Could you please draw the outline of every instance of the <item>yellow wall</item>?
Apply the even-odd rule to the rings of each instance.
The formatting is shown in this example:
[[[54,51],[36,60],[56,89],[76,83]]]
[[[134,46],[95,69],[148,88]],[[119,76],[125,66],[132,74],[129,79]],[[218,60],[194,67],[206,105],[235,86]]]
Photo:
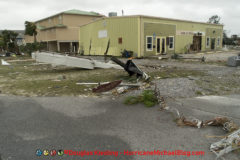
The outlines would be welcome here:
[[[121,53],[124,49],[133,51],[136,55],[138,52],[138,19],[134,17],[123,18],[121,17],[116,17],[114,18],[104,18],[100,20],[98,20],[94,22],[80,27],[80,36],[79,47],[83,49],[85,55],[102,55],[105,53],[107,46],[109,39],[110,41],[110,46],[108,51],[108,55],[122,56],[121,55]],[[107,37],[103,38],[99,38],[99,31],[107,31]],[[122,38],[122,44],[119,44],[118,41],[119,38]],[[91,50],[89,53],[90,43],[91,41]]]
[[[121,56],[120,52],[125,49],[133,51],[135,54],[135,56],[142,57],[156,54],[156,48],[154,48],[152,52],[146,51],[146,36],[153,35],[153,33],[158,34],[155,36],[174,36],[174,49],[170,50],[166,45],[167,53],[184,53],[186,49],[186,46],[190,46],[193,42],[193,38],[194,34],[198,33],[202,33],[202,45],[201,47],[202,51],[207,51],[206,46],[206,37],[221,37],[220,46],[215,49],[220,49],[222,46],[222,39],[223,27],[222,25],[218,25],[202,23],[185,21],[167,19],[165,18],[159,18],[143,16],[126,16],[124,17],[116,17],[104,18],[95,21],[86,25],[81,26],[79,34],[80,38],[79,42],[80,48],[84,50],[84,55],[103,55],[106,50],[107,44],[110,38],[110,42],[109,55]],[[98,32],[102,30],[107,30],[108,34],[106,38],[98,38]],[[123,44],[118,44],[118,38],[122,36]],[[89,52],[90,45],[92,50]],[[216,32],[213,34],[212,34],[214,30]],[[155,40],[153,44],[155,45]],[[217,38],[216,41],[217,44]]]
[[[223,26],[221,25],[207,24],[203,23],[191,22],[177,20],[173,20],[162,18],[146,17],[142,17],[141,20],[141,55],[145,55],[147,54],[145,50],[145,36],[143,36],[144,30],[144,24],[147,23],[152,23],[167,24],[171,24],[176,26],[175,43],[175,47],[174,51],[177,53],[183,53],[184,51],[184,47],[190,44],[192,44],[193,40],[193,35],[180,35],[179,32],[181,31],[200,32],[204,33],[206,34],[202,36],[202,51],[206,51],[206,38],[207,36],[214,37],[219,37],[219,35],[221,40],[220,44],[222,44],[223,32]],[[213,30],[217,30],[216,31],[215,35],[213,35],[209,32],[208,31],[209,29]],[[223,46],[221,45],[216,49],[219,49]],[[154,32],[154,31],[155,30],[151,31]]]

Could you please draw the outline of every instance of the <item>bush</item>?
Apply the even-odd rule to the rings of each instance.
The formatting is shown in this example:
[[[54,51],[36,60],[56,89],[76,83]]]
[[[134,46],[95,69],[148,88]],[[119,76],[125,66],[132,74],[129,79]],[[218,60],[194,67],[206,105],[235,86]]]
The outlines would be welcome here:
[[[31,53],[36,51],[41,50],[45,47],[44,46],[42,43],[36,42],[34,43],[28,43],[25,45],[20,46],[20,52],[26,53],[30,55],[31,55]]]
[[[124,103],[128,105],[132,105],[140,103],[142,103],[147,107],[151,107],[155,106],[158,102],[158,100],[153,90],[145,90],[141,95],[135,96],[131,96],[126,98],[124,102]]]

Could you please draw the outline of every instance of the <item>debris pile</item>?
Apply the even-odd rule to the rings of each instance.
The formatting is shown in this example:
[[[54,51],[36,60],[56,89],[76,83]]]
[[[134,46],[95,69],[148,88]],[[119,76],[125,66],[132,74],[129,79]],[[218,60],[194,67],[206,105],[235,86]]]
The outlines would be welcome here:
[[[176,122],[178,126],[189,126],[198,128],[202,128],[208,126],[219,126],[223,128],[223,130],[224,130],[231,134],[227,136],[218,142],[211,144],[210,148],[210,152],[211,151],[217,155],[216,159],[220,158],[225,159],[221,156],[235,150],[240,149],[240,130],[238,125],[236,124],[231,120],[226,117],[217,117],[211,120],[205,120],[207,121],[200,120],[194,117],[187,117],[187,118],[178,111],[178,109],[166,106],[165,100],[163,96],[160,95],[160,91],[158,90],[156,86],[155,87],[155,93],[162,110],[166,110],[173,114],[176,114]]]
[[[235,150],[240,149],[240,129],[227,136],[218,142],[211,144],[210,149],[211,151],[217,155],[217,159],[220,158],[224,159],[222,157],[223,155]]]
[[[116,58],[117,57],[112,57],[111,60],[118,64],[128,72],[129,76],[131,76],[135,74],[136,74],[136,75],[138,79],[141,78],[145,80],[149,80],[150,78],[150,76],[149,76],[138,67],[131,59],[126,62],[126,64],[125,64],[121,61]]]

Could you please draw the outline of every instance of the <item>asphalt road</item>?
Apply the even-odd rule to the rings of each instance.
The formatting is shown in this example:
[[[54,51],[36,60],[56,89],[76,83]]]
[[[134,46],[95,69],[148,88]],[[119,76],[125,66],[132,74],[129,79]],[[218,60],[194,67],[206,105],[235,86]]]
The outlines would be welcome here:
[[[216,156],[209,151],[210,144],[221,139],[219,138],[210,138],[205,136],[226,135],[225,131],[218,127],[211,127],[199,129],[188,127],[178,127],[174,121],[172,115],[165,111],[159,111],[159,107],[147,108],[142,105],[126,106],[122,104],[122,99],[116,100],[105,98],[61,97],[37,97],[31,98],[10,96],[0,96],[0,155],[2,160],[39,160],[47,159],[51,160],[68,159],[75,160],[84,159],[113,160],[111,159],[132,160],[140,159],[149,160],[190,160],[194,159],[213,160]],[[171,107],[177,107],[185,116],[193,116],[202,120],[212,119],[216,116],[227,116],[232,118],[236,123],[240,124],[240,95],[225,97],[206,97],[186,99],[181,99],[167,103]],[[133,151],[143,151],[162,150],[173,151],[177,150],[192,151],[205,151],[205,156],[128,156],[121,154],[117,156],[71,156],[67,155],[51,157],[52,156],[43,156],[37,157],[35,153],[37,149],[48,150],[56,149],[80,151],[84,150],[89,151],[96,151],[94,150],[107,151],[105,150],[124,152],[124,150]],[[239,160],[240,156],[239,152],[225,155],[226,160]]]

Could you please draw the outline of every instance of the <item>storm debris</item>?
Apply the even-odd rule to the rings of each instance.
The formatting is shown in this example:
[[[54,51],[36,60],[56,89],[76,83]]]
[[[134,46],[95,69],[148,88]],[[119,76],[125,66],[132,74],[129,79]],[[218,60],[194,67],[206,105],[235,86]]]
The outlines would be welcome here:
[[[222,157],[223,155],[235,150],[240,149],[240,129],[234,132],[230,135],[224,138],[218,142],[211,144],[210,148],[210,152],[211,151],[217,155],[217,156],[216,160],[220,158],[225,159]]]
[[[131,59],[126,62],[126,64],[125,64],[121,61],[116,58],[117,57],[113,57],[110,59],[125,69],[125,71],[127,71],[130,77],[131,76],[135,74],[136,74],[137,78],[143,78],[145,80],[149,80],[150,78],[150,76],[148,75],[139,68]]]
[[[111,90],[117,87],[122,81],[120,80],[116,80],[118,81],[114,81],[106,84],[99,85],[98,87],[92,89],[93,92],[96,93],[106,92]]]
[[[83,58],[74,57],[70,56],[66,56],[55,53],[49,52],[51,53],[43,52],[35,52],[37,53],[32,53],[32,58],[36,60],[38,62],[42,62],[51,64],[55,66],[60,65],[64,65],[64,66],[80,68],[89,69],[101,68],[105,69],[109,68],[122,69],[122,68],[115,64],[110,63],[112,62],[106,63],[94,60]]]
[[[10,64],[2,59],[1,60],[2,65],[10,65]]]

